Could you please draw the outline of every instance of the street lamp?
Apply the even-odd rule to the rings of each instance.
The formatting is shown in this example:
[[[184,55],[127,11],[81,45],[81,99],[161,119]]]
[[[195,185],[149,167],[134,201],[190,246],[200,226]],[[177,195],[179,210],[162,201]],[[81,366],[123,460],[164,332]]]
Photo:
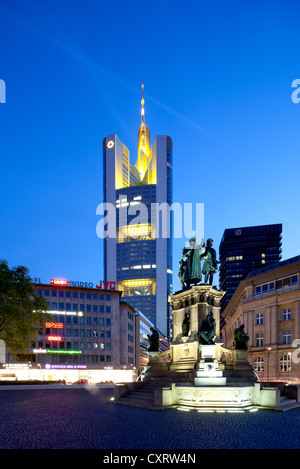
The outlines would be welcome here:
[[[269,382],[269,352],[270,352],[272,348],[270,346],[268,347],[267,348],[267,382]]]

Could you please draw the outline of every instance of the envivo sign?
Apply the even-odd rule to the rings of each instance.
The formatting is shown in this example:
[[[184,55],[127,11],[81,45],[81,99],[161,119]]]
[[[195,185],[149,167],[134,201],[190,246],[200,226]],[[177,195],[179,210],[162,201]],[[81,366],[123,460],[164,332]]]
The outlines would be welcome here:
[[[77,287],[94,288],[94,284],[90,282],[72,281],[65,280],[61,279],[51,279],[50,282],[52,285],[59,286],[68,286]],[[100,280],[99,285],[95,285],[97,289],[110,290],[116,290],[116,282],[112,281],[108,281]]]

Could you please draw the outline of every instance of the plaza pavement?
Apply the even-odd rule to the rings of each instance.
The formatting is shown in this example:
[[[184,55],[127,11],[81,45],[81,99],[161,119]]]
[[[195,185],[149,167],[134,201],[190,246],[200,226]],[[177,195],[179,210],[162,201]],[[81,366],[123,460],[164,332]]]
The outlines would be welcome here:
[[[0,386],[0,449],[73,449],[122,450],[185,450],[190,452],[201,449],[300,449],[299,425],[300,421],[300,409],[282,412],[262,410],[252,413],[209,413],[185,412],[174,409],[156,411],[119,405],[112,401],[113,393],[113,386],[65,386]]]

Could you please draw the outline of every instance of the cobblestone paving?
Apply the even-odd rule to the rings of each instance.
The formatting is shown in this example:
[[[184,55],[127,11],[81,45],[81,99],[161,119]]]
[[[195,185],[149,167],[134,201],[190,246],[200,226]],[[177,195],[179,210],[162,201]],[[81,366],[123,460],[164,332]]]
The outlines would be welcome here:
[[[80,389],[71,388],[38,390],[0,390],[0,449],[173,449],[300,449],[299,425],[300,421],[300,409],[283,412],[260,410],[254,413],[213,413],[181,412],[175,409],[158,411],[122,406],[111,403],[112,389],[84,388]]]

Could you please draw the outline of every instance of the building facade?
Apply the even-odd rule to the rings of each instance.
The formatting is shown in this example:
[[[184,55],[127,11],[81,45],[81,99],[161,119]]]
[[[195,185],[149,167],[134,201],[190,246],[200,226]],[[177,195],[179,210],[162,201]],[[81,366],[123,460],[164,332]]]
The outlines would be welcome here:
[[[219,248],[220,271],[219,274],[219,285],[220,289],[226,292],[222,300],[221,309],[221,315],[229,302],[240,281],[246,278],[249,273],[266,266],[273,265],[280,261],[281,257],[281,242],[282,224],[274,224],[272,225],[267,225],[237,228],[225,229]]]
[[[244,323],[244,330],[250,338],[248,343],[249,349],[248,357],[250,362],[261,381],[300,381],[300,353],[296,350],[300,343],[300,256],[281,262],[275,267],[264,268],[260,271],[249,274],[248,278],[242,281],[239,285],[223,313],[225,324],[222,330],[222,340],[226,348],[233,349],[234,335],[234,330]]]
[[[169,224],[165,225],[162,219],[164,214],[160,210],[168,210],[172,202],[172,160],[173,146],[171,138],[167,136],[157,136],[151,147],[150,131],[145,123],[144,112],[144,98],[142,94],[142,102],[141,123],[138,133],[138,153],[135,165],[130,160],[130,152],[115,134],[104,137],[103,146],[104,203],[116,208],[116,231],[112,234],[104,237],[104,279],[115,281],[119,290],[123,291],[123,298],[134,308],[142,311],[155,326],[164,334],[169,337],[170,333],[171,315],[168,299],[172,288],[172,213]]]
[[[115,283],[110,281],[108,286],[102,282],[95,286],[91,283],[74,282],[58,279],[52,279],[50,284],[35,283],[36,294],[44,297],[49,307],[48,312],[51,316],[51,320],[45,319],[45,327],[41,330],[26,353],[15,355],[5,348],[4,342],[0,340],[0,380],[7,379],[14,379],[23,380],[34,379],[52,381],[64,380],[69,383],[75,382],[80,379],[86,380],[90,383],[96,383],[105,381],[118,382],[129,382],[135,380],[148,361],[147,352],[147,337],[153,324],[141,313],[136,311],[122,299],[122,291],[116,290]],[[166,350],[170,346],[160,332],[160,351]]]

